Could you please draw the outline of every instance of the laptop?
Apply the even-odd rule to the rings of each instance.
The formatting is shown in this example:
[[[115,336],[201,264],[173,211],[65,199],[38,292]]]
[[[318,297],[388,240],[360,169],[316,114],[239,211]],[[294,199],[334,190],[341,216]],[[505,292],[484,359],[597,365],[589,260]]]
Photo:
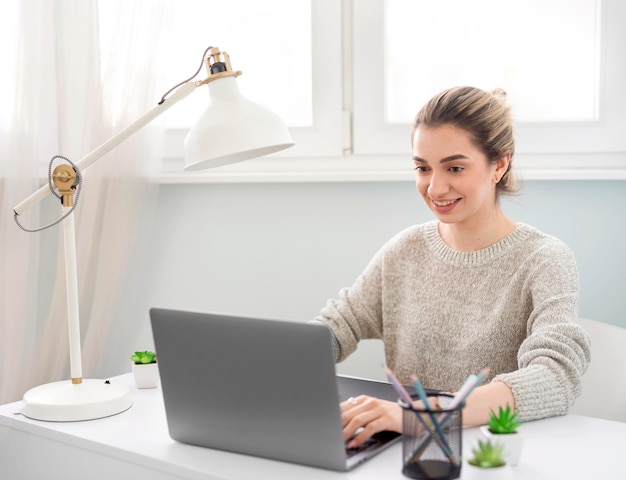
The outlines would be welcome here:
[[[150,316],[170,437],[179,442],[339,471],[347,471],[362,463],[399,440],[401,436],[395,432],[379,432],[360,449],[348,449],[343,439],[339,402],[363,394],[396,401],[397,395],[389,383],[336,374],[332,351],[330,332],[326,326],[320,324],[152,308]]]

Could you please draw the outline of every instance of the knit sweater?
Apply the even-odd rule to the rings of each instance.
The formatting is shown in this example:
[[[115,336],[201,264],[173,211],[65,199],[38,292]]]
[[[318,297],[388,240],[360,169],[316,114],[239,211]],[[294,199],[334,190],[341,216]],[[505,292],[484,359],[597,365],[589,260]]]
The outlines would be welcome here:
[[[414,372],[426,387],[455,392],[468,376],[489,367],[491,371],[488,381],[504,381],[512,391],[520,420],[525,421],[566,413],[581,391],[581,379],[590,359],[590,338],[577,322],[578,276],[573,254],[563,242],[523,223],[494,245],[478,251],[462,252],[451,249],[440,239],[437,221],[407,228],[390,240],[374,257],[352,287],[340,290],[338,299],[329,301],[316,320],[327,323],[334,335],[337,362],[354,352],[360,339],[383,339],[387,366],[406,384]]]

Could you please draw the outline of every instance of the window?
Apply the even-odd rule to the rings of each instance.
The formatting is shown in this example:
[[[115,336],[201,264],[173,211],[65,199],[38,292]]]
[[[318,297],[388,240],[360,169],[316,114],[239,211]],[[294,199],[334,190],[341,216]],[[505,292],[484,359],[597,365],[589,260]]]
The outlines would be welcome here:
[[[385,117],[387,122],[405,124],[414,118],[416,105],[423,105],[434,93],[453,85],[472,85],[488,90],[498,87],[505,88],[513,106],[513,114],[519,123],[557,122],[590,122],[598,120],[598,108],[600,52],[600,2],[596,0],[578,0],[574,9],[571,0],[473,0],[448,0],[436,2],[425,0],[385,0],[384,5],[384,79]]]
[[[444,0],[436,2],[425,0],[381,0],[354,3],[354,153],[358,155],[406,155],[410,120],[426,99],[444,88],[461,84],[472,84],[486,89],[504,87],[512,99],[517,138],[516,162],[525,172],[525,177],[556,178],[614,178],[616,174],[623,177],[626,164],[626,120],[625,59],[620,45],[626,44],[626,36],[621,26],[626,19],[626,5],[616,0],[510,0],[505,2],[494,0]]]

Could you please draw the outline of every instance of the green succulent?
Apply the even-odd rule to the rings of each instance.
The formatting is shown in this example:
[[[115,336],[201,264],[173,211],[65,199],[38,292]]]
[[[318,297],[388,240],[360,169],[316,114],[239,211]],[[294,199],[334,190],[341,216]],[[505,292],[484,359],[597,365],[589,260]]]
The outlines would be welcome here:
[[[157,362],[157,358],[155,353],[150,351],[144,351],[142,352],[136,352],[129,358],[136,364],[148,364]]]
[[[490,410],[490,417],[487,423],[488,429],[493,433],[498,434],[515,433],[520,424],[520,423],[517,419],[517,412],[512,412],[511,407],[507,404],[505,408],[501,407],[500,406],[497,414],[492,410]]]
[[[478,440],[478,446],[472,450],[473,457],[467,460],[469,464],[482,468],[493,468],[503,466],[505,462],[503,454],[504,450],[504,445],[497,443],[493,443],[489,440],[486,441]]]

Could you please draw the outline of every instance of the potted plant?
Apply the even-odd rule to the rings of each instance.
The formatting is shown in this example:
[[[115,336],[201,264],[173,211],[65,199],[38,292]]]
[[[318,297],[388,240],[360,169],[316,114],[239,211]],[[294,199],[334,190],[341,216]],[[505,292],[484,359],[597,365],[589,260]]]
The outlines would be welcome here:
[[[511,407],[507,404],[504,408],[500,406],[497,413],[490,409],[490,417],[486,425],[481,427],[482,432],[484,437],[498,442],[502,444],[507,461],[512,466],[518,465],[521,454],[523,445],[523,435],[517,431],[520,423],[517,417],[517,412],[512,411]]]
[[[130,358],[132,361],[132,370],[137,388],[154,388],[158,385],[159,377],[157,362],[157,357],[155,353],[151,351],[136,351]]]
[[[505,480],[513,478],[511,469],[507,463],[504,454],[504,445],[488,440],[479,439],[476,447],[472,451],[472,457],[468,459],[466,465],[467,471],[463,471],[463,478],[473,480]]]

